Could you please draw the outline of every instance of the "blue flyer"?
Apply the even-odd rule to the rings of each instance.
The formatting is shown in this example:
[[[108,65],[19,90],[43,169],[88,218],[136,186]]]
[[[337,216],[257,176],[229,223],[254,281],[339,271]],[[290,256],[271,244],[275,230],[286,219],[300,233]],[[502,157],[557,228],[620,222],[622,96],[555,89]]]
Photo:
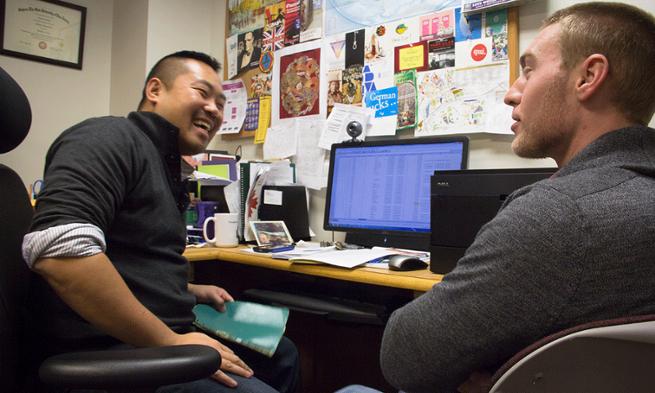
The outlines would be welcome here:
[[[393,87],[369,92],[366,96],[366,107],[375,109],[375,117],[377,118],[395,115],[398,113],[398,88],[395,86]]]

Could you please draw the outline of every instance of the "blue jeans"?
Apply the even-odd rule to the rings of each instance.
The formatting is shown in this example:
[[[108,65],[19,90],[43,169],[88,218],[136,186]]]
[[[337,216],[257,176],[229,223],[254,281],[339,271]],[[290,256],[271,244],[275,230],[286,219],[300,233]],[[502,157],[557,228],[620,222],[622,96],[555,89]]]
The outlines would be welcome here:
[[[334,393],[383,393],[379,391],[362,385],[350,385],[341,389]]]

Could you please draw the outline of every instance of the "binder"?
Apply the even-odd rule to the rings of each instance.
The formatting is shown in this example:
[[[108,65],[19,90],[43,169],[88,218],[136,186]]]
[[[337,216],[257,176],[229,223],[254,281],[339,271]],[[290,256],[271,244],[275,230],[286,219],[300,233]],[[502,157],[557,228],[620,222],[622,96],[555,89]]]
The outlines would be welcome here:
[[[238,180],[237,179],[236,159],[232,157],[216,157],[212,159],[207,161],[203,161],[198,167],[198,171],[221,176],[230,180],[234,181]],[[215,173],[212,167],[220,168],[220,172]]]
[[[261,200],[258,211],[259,220],[270,221],[280,220],[285,222],[290,234],[294,241],[305,240],[310,240],[308,211],[306,187],[298,185],[281,186],[265,185],[262,189]]]
[[[269,170],[273,164],[272,162],[258,161],[251,161],[247,162],[239,162],[239,168],[240,176],[239,180],[240,184],[240,216],[238,232],[239,238],[243,241],[248,241],[255,240],[247,237],[245,231],[247,227],[246,222],[246,216],[247,198],[251,187],[255,181],[257,174],[261,171]],[[277,173],[270,181],[275,184],[291,184],[296,182],[296,175],[295,164],[287,161],[279,161],[275,165],[288,165],[289,170],[284,173]],[[256,196],[259,200],[259,191]],[[258,206],[252,206],[254,210]]]

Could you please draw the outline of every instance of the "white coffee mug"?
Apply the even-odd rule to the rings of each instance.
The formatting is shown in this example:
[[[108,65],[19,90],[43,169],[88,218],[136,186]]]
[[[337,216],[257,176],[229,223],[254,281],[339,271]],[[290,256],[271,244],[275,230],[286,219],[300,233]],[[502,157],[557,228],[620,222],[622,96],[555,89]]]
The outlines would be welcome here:
[[[203,238],[209,243],[217,247],[234,247],[238,245],[237,231],[238,225],[238,213],[217,213],[212,217],[208,217],[203,224]],[[208,238],[207,233],[207,227],[210,221],[214,221],[214,238]]]

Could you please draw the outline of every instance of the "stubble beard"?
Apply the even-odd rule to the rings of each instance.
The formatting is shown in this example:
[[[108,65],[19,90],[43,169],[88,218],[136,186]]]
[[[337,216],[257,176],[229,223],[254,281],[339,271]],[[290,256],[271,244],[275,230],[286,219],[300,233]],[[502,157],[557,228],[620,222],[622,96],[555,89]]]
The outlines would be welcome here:
[[[516,136],[511,145],[512,149],[517,156],[524,158],[543,158],[552,157],[555,152],[560,150],[567,137],[568,132],[566,131],[565,118],[567,115],[565,90],[566,86],[566,78],[559,77],[546,87],[543,96],[542,105],[538,113],[533,114],[532,119],[527,122],[521,122],[521,132]]]

